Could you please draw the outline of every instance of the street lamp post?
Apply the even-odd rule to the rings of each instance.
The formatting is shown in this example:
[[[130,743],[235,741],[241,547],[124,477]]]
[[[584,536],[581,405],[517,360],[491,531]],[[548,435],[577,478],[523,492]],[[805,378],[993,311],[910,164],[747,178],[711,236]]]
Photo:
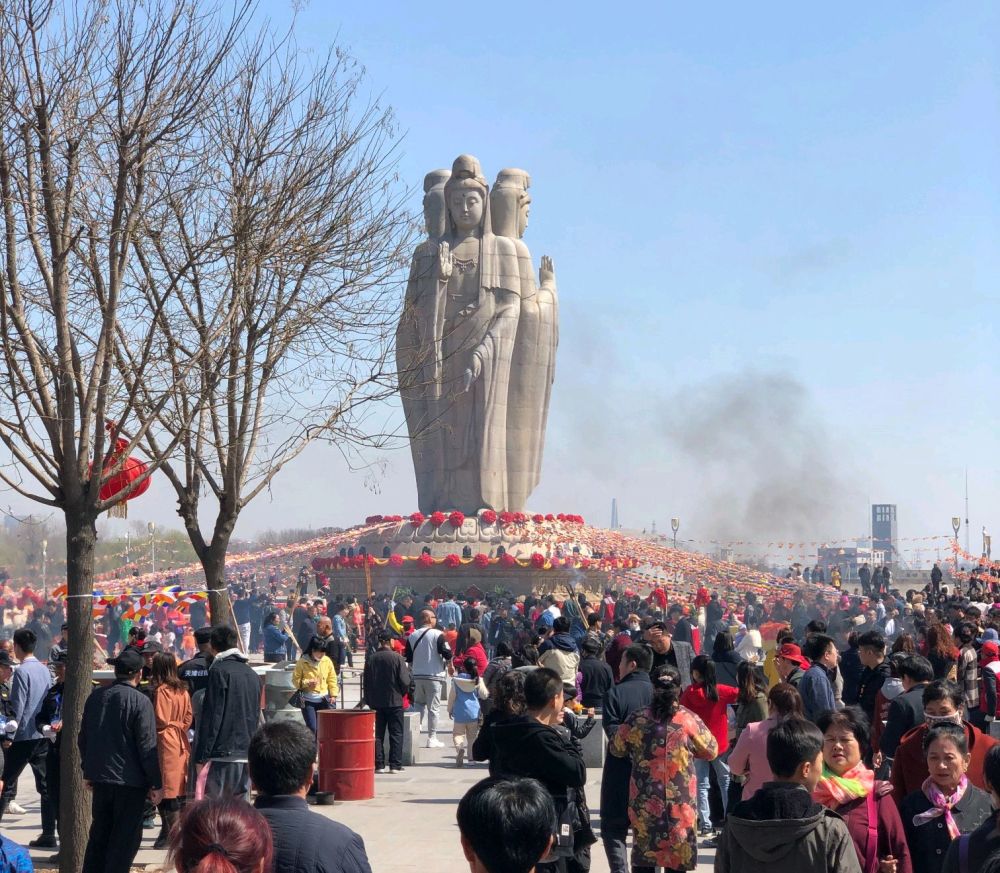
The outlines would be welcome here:
[[[152,572],[154,576],[156,572],[155,565],[155,525],[152,521],[147,524],[147,529],[149,533],[151,546],[151,556]]]
[[[956,579],[956,585],[958,576],[959,566],[958,554],[959,542],[958,538],[961,525],[962,517],[952,517],[951,521],[954,534],[955,545],[954,552],[954,571]]]
[[[43,588],[43,595],[46,601],[48,597],[47,588],[47,539],[43,539],[41,543],[42,551],[42,566]]]
[[[676,549],[677,547],[677,535],[680,525],[680,519],[674,516],[671,520],[671,528],[673,532],[673,548]]]

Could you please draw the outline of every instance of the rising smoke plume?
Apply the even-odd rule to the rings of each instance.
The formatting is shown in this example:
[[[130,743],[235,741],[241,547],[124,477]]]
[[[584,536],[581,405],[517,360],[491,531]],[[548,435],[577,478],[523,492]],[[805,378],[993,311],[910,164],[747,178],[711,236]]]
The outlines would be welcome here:
[[[790,374],[778,372],[747,372],[685,389],[665,407],[660,424],[670,445],[697,474],[702,490],[694,510],[699,531],[721,541],[735,540],[752,541],[787,538],[814,540],[851,533],[842,529],[865,497],[852,483],[848,466],[830,431],[831,419],[814,405],[806,388]]]

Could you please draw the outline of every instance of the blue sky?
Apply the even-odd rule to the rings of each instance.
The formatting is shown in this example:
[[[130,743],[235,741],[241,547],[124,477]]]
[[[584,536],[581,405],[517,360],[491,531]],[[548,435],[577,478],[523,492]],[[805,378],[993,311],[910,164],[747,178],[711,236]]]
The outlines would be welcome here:
[[[981,526],[998,520],[997,333],[1000,220],[1000,7],[989,3],[789,4],[333,3],[312,1],[297,16],[302,48],[320,49],[337,40],[367,66],[367,86],[393,107],[403,136],[400,173],[416,194],[424,173],[467,151],[479,157],[490,180],[501,167],[520,166],[532,173],[532,222],[525,239],[536,262],[545,253],[555,258],[561,301],[561,343],[542,483],[531,503],[542,511],[573,511],[606,525],[612,497],[618,496],[623,523],[640,527],[679,514],[686,534],[707,539],[748,529],[756,536],[825,538],[866,532],[866,499],[898,503],[901,535],[945,533],[962,500],[964,468],[969,467],[974,549]],[[324,447],[312,451],[245,512],[243,535],[268,526],[350,524],[371,512],[411,512],[416,503],[408,452],[390,453],[375,490]],[[706,406],[739,433],[701,444],[690,422],[713,427]],[[292,17],[287,0],[265,0],[261,12],[283,25]],[[764,495],[770,513],[762,519],[745,500],[751,490]],[[165,523],[173,498],[159,486]]]

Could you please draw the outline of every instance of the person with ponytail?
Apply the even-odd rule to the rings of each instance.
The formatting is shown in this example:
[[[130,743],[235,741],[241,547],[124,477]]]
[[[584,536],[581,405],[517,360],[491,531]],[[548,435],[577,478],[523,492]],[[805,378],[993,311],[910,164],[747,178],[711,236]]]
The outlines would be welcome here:
[[[733,686],[717,684],[715,663],[708,656],[700,655],[691,662],[692,684],[685,690],[680,699],[680,704],[695,713],[709,728],[715,737],[719,751],[710,761],[703,759],[695,763],[698,786],[698,802],[702,835],[709,835],[713,830],[709,801],[710,773],[714,768],[722,798],[724,816],[727,808],[730,774],[730,768],[723,756],[729,747],[727,706],[737,704],[739,697],[739,689]],[[710,841],[706,846],[713,847]]]
[[[681,705],[681,681],[679,672],[669,665],[654,669],[652,702],[629,716],[612,737],[608,750],[615,757],[631,759],[631,773],[629,818],[633,828],[632,873],[651,873],[657,867],[664,867],[665,873],[694,870],[697,864],[697,815],[695,803],[697,784],[694,762],[714,759],[718,753],[718,744],[712,732],[698,716]]]
[[[197,801],[186,806],[180,820],[180,825],[171,832],[169,859],[178,873],[271,873],[273,857],[273,845],[270,825],[261,813],[240,799],[226,798]]]
[[[817,719],[817,726],[824,735],[822,775],[813,792],[813,800],[837,812],[846,822],[863,873],[912,873],[912,864],[903,826],[894,800],[890,783],[876,780],[874,772],[863,764],[862,756],[869,744],[869,727],[866,714],[859,706],[849,706],[839,710],[824,711]]]

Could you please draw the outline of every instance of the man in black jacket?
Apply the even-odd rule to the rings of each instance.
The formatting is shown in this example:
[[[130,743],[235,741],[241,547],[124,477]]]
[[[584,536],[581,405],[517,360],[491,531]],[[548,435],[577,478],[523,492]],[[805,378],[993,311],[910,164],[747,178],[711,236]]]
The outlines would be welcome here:
[[[210,646],[214,656],[209,672],[208,683],[198,724],[193,758],[199,771],[205,766],[209,768],[205,783],[205,795],[210,797],[233,796],[249,797],[249,776],[247,770],[247,749],[261,719],[261,688],[259,679],[238,647],[239,639],[235,630],[227,626],[216,626],[211,631]]]
[[[274,853],[273,869],[282,873],[372,873],[362,838],[345,826],[309,810],[305,799],[313,783],[315,739],[307,727],[294,722],[276,721],[263,726],[252,739],[248,754],[251,780],[258,793],[255,806],[268,821],[273,835]]]
[[[379,649],[366,661],[363,678],[363,688],[364,702],[376,713],[375,734],[375,763],[376,773],[385,773],[384,737],[387,729],[389,736],[389,768],[392,773],[402,772],[402,755],[404,720],[403,711],[403,696],[409,688],[410,672],[405,659],[392,649],[393,634],[385,629],[378,634]]]
[[[602,708],[605,695],[614,684],[614,674],[606,661],[599,657],[601,649],[600,643],[592,637],[588,637],[582,642],[581,649],[582,657],[578,667],[581,677],[582,704],[584,708]]]
[[[82,873],[128,873],[141,842],[143,808],[147,794],[154,805],[162,800],[162,786],[158,757],[155,713],[150,699],[136,688],[144,661],[136,651],[127,650],[107,662],[115,668],[115,683],[107,687],[96,689],[86,700],[78,741],[84,777],[91,789],[92,821]]]
[[[195,693],[208,687],[209,669],[213,657],[210,644],[212,627],[203,627],[194,631],[194,638],[199,650],[194,657],[182,663],[178,668],[178,676],[189,685],[189,694],[193,697]]]
[[[629,827],[628,815],[631,763],[629,759],[606,755],[601,786],[600,812],[601,833],[611,873],[628,873],[630,866],[625,844]],[[649,672],[652,665],[652,649],[643,645],[633,645],[625,650],[620,663],[621,681],[609,689],[604,699],[602,725],[608,740],[612,738],[620,726],[631,714],[648,706],[652,699],[653,689]]]
[[[858,689],[858,704],[867,715],[870,723],[874,718],[877,694],[886,680],[891,674],[890,666],[885,657],[886,645],[884,636],[879,631],[870,631],[860,636],[858,642],[860,659],[864,667],[860,677]]]
[[[898,669],[904,691],[890,702],[886,724],[880,739],[879,750],[883,758],[891,762],[902,738],[907,732],[924,721],[923,700],[923,690],[934,678],[932,665],[925,657],[918,655],[910,655],[899,662]]]

